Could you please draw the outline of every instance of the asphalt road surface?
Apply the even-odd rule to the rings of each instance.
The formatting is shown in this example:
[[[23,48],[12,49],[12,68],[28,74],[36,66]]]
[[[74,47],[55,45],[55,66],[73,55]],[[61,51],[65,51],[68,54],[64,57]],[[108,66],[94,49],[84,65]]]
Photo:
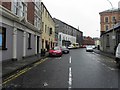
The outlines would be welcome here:
[[[84,49],[75,49],[70,51],[70,54],[65,54],[61,57],[48,57],[45,59],[41,60],[41,61],[36,63],[32,66],[21,71],[16,73],[17,74],[12,75],[5,80],[4,80],[3,84],[4,83],[3,87],[11,87],[16,88],[14,87],[25,88],[66,88],[70,89],[75,88],[118,88],[120,83],[120,77],[119,79],[120,73],[120,71],[117,66],[113,59],[111,58],[100,55],[93,52],[86,52],[86,50]]]

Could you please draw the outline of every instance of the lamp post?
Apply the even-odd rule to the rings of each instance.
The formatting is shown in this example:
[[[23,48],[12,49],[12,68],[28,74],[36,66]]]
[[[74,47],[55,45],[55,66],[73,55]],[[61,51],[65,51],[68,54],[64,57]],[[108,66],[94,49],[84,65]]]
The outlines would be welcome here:
[[[113,28],[113,32],[112,39],[115,39],[115,35],[114,28],[115,18],[113,18],[114,14],[113,9],[114,11],[113,4],[108,0],[107,0],[110,4],[112,8],[112,20]],[[114,19],[114,20],[113,21],[113,19]]]
[[[115,53],[115,45],[116,47],[115,42],[116,37],[115,36],[114,25],[116,21],[117,20],[113,17],[114,15],[114,11],[113,4],[108,0],[107,0],[110,4],[112,8],[112,18],[113,30],[113,35],[112,36],[114,48],[114,55]]]

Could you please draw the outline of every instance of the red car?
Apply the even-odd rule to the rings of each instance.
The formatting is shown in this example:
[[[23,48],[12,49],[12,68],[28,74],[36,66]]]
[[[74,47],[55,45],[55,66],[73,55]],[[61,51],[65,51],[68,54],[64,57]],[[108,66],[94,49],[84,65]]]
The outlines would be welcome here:
[[[55,47],[50,50],[49,51],[49,56],[62,56],[62,51],[60,47],[58,46],[56,47]]]

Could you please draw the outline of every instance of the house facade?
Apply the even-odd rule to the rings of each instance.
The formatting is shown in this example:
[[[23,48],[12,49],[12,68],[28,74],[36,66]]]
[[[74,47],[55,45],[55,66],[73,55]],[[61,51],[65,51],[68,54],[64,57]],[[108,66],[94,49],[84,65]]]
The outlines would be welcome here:
[[[113,28],[116,23],[120,22],[120,14],[119,9],[116,9],[112,10],[107,10],[99,13],[100,15],[100,24],[101,30],[100,28],[101,34],[105,32],[106,31],[107,31],[112,28]]]
[[[0,52],[2,52],[2,61],[9,60],[21,60],[23,58],[34,55],[39,54],[40,54],[41,44],[40,45],[41,31],[41,7],[40,0],[37,2],[32,0],[29,2],[24,2],[21,0],[18,2],[15,0],[10,1],[12,2],[2,2],[2,5],[0,5],[0,12],[3,12],[0,15],[1,18],[0,18],[2,22],[0,22],[0,40]]]
[[[100,43],[101,43],[100,46],[100,50],[108,53],[115,54],[116,47],[118,44],[119,42],[120,44],[120,8],[112,10],[108,10],[101,12],[100,13],[100,17],[101,23],[100,21],[101,26],[101,30]]]
[[[47,51],[53,47],[54,47],[55,43],[55,24],[53,19],[49,12],[43,3],[44,2],[41,2],[42,12],[42,43],[41,41],[42,45],[42,49],[45,49]]]
[[[115,51],[116,47],[120,42],[120,23],[117,23],[114,27],[114,29],[110,29],[110,30],[105,32],[101,35],[100,42],[101,40],[101,45],[100,50],[101,50],[108,53],[115,54]],[[113,37],[114,36],[116,37]]]
[[[95,45],[95,42],[93,38],[89,36],[85,37],[84,35],[83,40],[83,45]]]
[[[80,31],[72,26],[65,23],[60,20],[59,20],[55,18],[54,17],[55,25],[55,32],[56,34],[55,39],[57,43],[57,45],[64,45],[69,46],[70,44],[79,43],[77,44],[82,45],[83,36],[83,32]]]
[[[59,32],[58,35],[58,45],[61,46],[70,46],[68,45],[72,44],[76,43],[76,37],[62,33],[63,32]]]

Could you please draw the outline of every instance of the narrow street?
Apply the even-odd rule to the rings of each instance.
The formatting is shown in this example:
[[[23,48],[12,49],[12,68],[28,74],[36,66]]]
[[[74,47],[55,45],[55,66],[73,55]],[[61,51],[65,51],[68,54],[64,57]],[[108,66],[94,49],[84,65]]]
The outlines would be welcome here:
[[[61,57],[49,57],[45,59],[41,62],[39,62],[32,67],[24,73],[18,76],[16,76],[16,78],[9,80],[4,85],[4,87],[13,87],[32,88],[118,88],[119,80],[118,74],[119,76],[120,74],[120,73],[116,64],[112,58],[107,57],[97,54],[93,52],[86,52],[86,50],[84,49],[75,49],[70,51],[70,54],[65,54]]]

